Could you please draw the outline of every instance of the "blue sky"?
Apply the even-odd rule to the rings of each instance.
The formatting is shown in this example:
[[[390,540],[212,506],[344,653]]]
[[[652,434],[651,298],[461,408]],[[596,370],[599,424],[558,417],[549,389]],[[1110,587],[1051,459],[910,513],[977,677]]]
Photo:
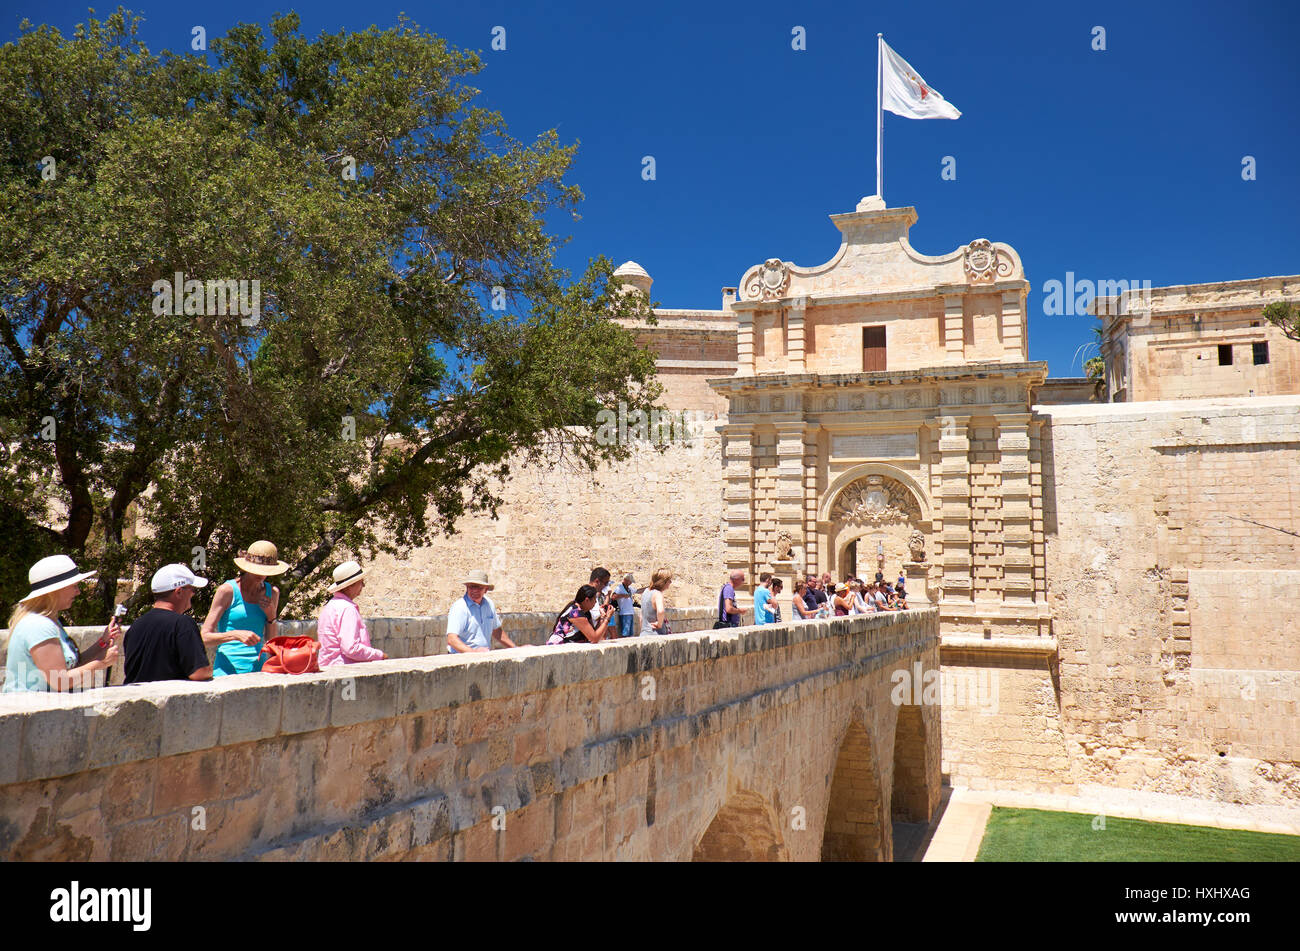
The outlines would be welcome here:
[[[640,262],[655,278],[654,297],[667,307],[720,307],[720,287],[737,284],[744,270],[770,256],[811,267],[832,257],[840,236],[825,216],[849,210],[874,189],[876,32],[964,113],[958,121],[913,121],[885,115],[885,194],[890,206],[914,205],[920,217],[910,236],[917,251],[939,255],[980,236],[1009,243],[1020,252],[1031,284],[1030,358],[1049,361],[1051,376],[1080,375],[1075,348],[1091,339],[1087,317],[1044,315],[1043,284],[1073,271],[1077,278],[1149,280],[1156,286],[1300,273],[1300,81],[1294,63],[1300,3],[1267,2],[907,3],[576,3],[220,3],[141,3],[144,40],[153,48],[187,49],[193,24],[215,36],[239,21],[266,23],[277,9],[297,9],[305,32],[392,25],[399,10],[458,46],[482,50],[487,66],[475,82],[521,142],[553,126],[564,142],[581,141],[571,178],[585,193],[581,221],[555,220],[556,230],[573,235],[561,258],[575,272],[596,253]],[[0,0],[0,39],[12,40],[23,17],[68,31],[86,16],[86,3]],[[506,27],[506,51],[489,49],[496,25]],[[791,49],[793,27],[805,27],[807,50]],[[941,162],[955,157],[957,180],[941,180]],[[1244,156],[1255,157],[1257,179],[1242,181]],[[641,179],[644,155],[655,157],[657,178]],[[1091,49],[1095,26],[1105,27],[1106,50]]]

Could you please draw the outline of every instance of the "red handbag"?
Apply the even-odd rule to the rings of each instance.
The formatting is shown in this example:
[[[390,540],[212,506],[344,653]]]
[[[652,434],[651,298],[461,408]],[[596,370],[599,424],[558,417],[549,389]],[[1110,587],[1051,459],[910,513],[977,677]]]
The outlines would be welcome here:
[[[261,672],[274,673],[301,674],[320,671],[318,660],[319,643],[309,636],[277,636],[268,639],[260,652],[271,654],[261,668]]]

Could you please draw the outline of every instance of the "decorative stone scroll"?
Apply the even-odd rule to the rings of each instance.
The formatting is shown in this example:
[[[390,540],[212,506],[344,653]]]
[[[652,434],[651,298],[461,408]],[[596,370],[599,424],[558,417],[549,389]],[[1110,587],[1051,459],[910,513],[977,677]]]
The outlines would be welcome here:
[[[880,475],[870,475],[854,482],[844,489],[837,498],[831,513],[832,520],[840,523],[873,526],[881,526],[919,521],[921,517],[919,504],[910,490],[899,482]]]
[[[789,266],[780,260],[775,258],[766,260],[746,286],[744,295],[749,299],[775,300],[784,296],[790,281]]]
[[[1014,269],[1012,262],[987,239],[976,239],[966,247],[964,257],[964,269],[969,281],[974,284],[991,283],[998,277],[1008,277]]]

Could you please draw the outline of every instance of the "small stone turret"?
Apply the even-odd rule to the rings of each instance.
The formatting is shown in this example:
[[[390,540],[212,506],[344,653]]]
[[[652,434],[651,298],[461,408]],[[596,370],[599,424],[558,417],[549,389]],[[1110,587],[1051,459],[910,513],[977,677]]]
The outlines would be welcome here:
[[[640,292],[649,298],[650,290],[653,280],[650,276],[640,265],[633,261],[628,261],[618,267],[612,276],[622,284],[624,290],[632,289]]]

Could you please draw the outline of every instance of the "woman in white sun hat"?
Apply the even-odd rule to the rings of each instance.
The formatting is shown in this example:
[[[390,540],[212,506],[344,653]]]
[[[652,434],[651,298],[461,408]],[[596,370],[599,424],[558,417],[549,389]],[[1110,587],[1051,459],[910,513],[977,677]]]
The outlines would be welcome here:
[[[95,571],[81,572],[70,557],[55,555],[40,560],[29,571],[30,592],[15,607],[9,619],[9,635],[3,692],[69,691],[77,687],[97,685],[97,672],[106,670],[118,660],[120,650],[116,642],[122,633],[117,618],[112,620],[95,646],[82,653],[71,640],[59,619],[60,614],[70,608],[79,593],[79,584],[95,575]]]
[[[322,669],[331,666],[387,659],[384,652],[372,647],[364,621],[355,602],[364,588],[366,572],[355,560],[348,560],[333,570],[333,584],[328,588],[333,598],[322,608],[317,625],[317,639],[320,645],[318,663]]]
[[[202,626],[202,636],[206,647],[218,645],[213,666],[213,677],[259,671],[267,657],[260,652],[266,640],[275,635],[280,591],[266,579],[286,572],[290,566],[279,559],[276,545],[260,539],[238,554],[234,561],[240,572],[237,578],[226,581],[215,592],[212,604]]]

